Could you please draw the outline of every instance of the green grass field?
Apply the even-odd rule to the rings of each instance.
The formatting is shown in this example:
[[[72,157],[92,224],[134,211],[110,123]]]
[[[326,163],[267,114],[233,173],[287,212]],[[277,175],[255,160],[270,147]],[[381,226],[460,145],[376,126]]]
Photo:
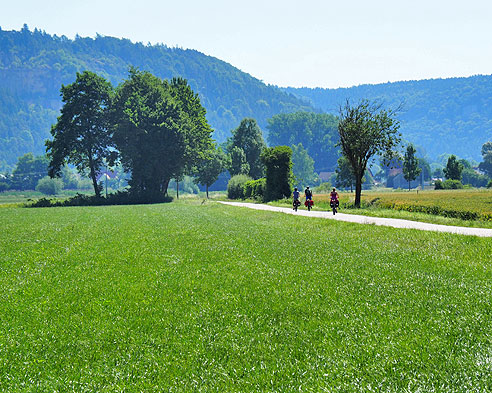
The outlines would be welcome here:
[[[0,391],[13,392],[73,391],[78,392],[193,392],[282,392],[485,392],[492,391],[492,243],[490,239],[361,225],[190,201],[157,205],[40,209],[0,208]]]

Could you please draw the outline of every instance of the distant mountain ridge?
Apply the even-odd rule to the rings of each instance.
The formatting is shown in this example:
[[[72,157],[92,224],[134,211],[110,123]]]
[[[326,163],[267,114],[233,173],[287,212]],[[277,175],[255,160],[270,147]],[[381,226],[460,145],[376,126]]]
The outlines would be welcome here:
[[[173,48],[162,45],[146,45],[112,37],[76,38],[72,40],[65,37],[53,36],[36,29],[32,32],[26,26],[19,31],[0,31],[0,172],[16,164],[17,158],[27,152],[44,154],[44,141],[50,137],[49,131],[61,109],[60,86],[73,82],[77,71],[90,70],[100,74],[116,85],[127,77],[128,67],[132,65],[166,79],[178,76],[186,78],[207,110],[207,119],[215,130],[214,137],[219,143],[224,141],[244,117],[254,117],[265,133],[268,119],[279,113],[290,113],[298,111],[323,111],[337,115],[338,106],[348,98],[354,101],[364,98],[381,100],[386,106],[396,107],[403,102],[403,110],[399,118],[402,124],[401,130],[405,139],[423,148],[433,159],[444,153],[452,153],[464,158],[480,161],[480,149],[483,143],[492,139],[492,75],[484,75],[462,78],[438,79],[378,84],[336,89],[282,88],[268,85],[225,62],[194,50]]]
[[[396,82],[372,85],[363,85],[347,88],[332,89],[310,88],[287,88],[283,90],[306,100],[306,102],[327,112],[337,114],[339,105],[350,99],[353,103],[364,98],[381,101],[386,107],[396,108],[402,103],[402,109],[398,117],[401,122],[401,131],[405,139],[424,148],[432,159],[444,153],[451,153],[467,159],[481,160],[480,150],[483,143],[492,140],[492,75],[478,75],[470,77]]]
[[[314,111],[313,107],[304,101],[273,86],[268,86],[259,80],[225,62],[194,50],[186,50],[159,45],[145,45],[118,38],[98,36],[94,39],[77,37],[73,40],[64,37],[52,36],[36,29],[32,32],[25,26],[19,31],[0,31],[0,170],[13,165],[19,156],[27,152],[44,153],[44,142],[49,136],[50,125],[55,122],[61,107],[60,86],[74,82],[77,71],[90,70],[102,75],[116,86],[126,77],[130,65],[152,73],[158,77],[167,79],[180,76],[186,78],[193,90],[199,94],[203,105],[207,110],[207,119],[215,131],[214,138],[219,142],[223,142],[244,117],[255,117],[264,131],[266,126],[266,120],[276,114],[297,111]]]

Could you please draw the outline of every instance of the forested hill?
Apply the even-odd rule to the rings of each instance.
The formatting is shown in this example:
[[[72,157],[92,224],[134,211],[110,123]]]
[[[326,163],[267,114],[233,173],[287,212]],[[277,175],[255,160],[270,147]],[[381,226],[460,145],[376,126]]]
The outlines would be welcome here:
[[[130,64],[159,77],[168,79],[179,76],[186,78],[193,89],[200,95],[202,103],[207,110],[207,118],[215,131],[214,138],[221,143],[244,117],[254,117],[265,131],[266,120],[276,114],[313,109],[309,104],[273,86],[269,86],[225,62],[193,50],[186,50],[159,45],[146,45],[112,37],[80,38],[72,40],[65,37],[52,36],[36,29],[32,32],[25,26],[19,31],[0,31],[0,170],[13,165],[19,156],[27,152],[44,153],[44,142],[49,136],[50,125],[55,122],[61,108],[60,85],[74,82],[76,71],[90,70],[100,74],[116,85],[126,78]]]
[[[339,104],[343,104],[347,98],[354,102],[363,98],[380,100],[386,106],[397,107],[401,102],[403,106],[399,118],[402,124],[401,130],[404,138],[424,148],[432,158],[444,153],[453,153],[463,158],[481,160],[480,149],[484,142],[492,140],[492,75],[463,78],[437,79],[389,83],[373,85],[365,85],[349,88],[330,89],[290,88],[284,90],[306,99],[310,103],[329,113],[337,114]]]

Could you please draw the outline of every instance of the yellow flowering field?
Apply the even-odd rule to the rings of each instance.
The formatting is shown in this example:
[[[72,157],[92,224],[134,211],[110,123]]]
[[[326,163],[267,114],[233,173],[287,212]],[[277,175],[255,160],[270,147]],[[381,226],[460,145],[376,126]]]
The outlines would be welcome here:
[[[374,191],[364,191],[362,195],[362,204],[365,206],[373,206],[387,209],[402,210],[413,212],[418,212],[467,220],[475,220],[492,221],[492,190],[482,190],[473,189],[469,190],[441,190],[411,191],[396,191],[398,192],[384,191],[380,192]],[[353,203],[355,193],[341,193],[341,203],[347,205]],[[329,203],[329,195],[317,195],[316,200],[320,203]]]

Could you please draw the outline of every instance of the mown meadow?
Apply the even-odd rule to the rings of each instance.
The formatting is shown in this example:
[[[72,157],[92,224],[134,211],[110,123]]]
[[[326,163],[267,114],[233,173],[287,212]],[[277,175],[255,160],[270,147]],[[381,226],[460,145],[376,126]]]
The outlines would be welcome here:
[[[184,201],[158,205],[48,208],[30,209],[6,207],[0,210],[0,391],[15,392],[66,391],[184,392],[201,391],[410,392],[492,392],[492,240],[473,237],[354,224],[224,206],[214,202]]]

